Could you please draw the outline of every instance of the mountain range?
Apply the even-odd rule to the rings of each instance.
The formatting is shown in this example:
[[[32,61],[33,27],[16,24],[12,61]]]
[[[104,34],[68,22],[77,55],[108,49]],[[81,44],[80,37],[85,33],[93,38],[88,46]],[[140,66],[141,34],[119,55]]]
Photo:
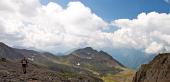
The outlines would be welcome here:
[[[17,82],[28,81],[33,80],[31,81],[50,82],[55,82],[56,80],[59,82],[103,82],[102,78],[100,77],[103,77],[109,74],[114,75],[112,74],[117,74],[123,71],[127,68],[126,67],[120,63],[110,55],[103,51],[97,51],[90,47],[82,48],[83,49],[78,49],[72,52],[67,55],[57,56],[48,52],[40,52],[32,50],[20,49],[10,47],[5,44],[1,42],[0,45],[0,59],[1,57],[0,66],[0,72],[1,76],[0,77],[0,81],[8,81]],[[20,60],[24,57],[28,58],[29,62],[29,68],[28,74],[24,75],[23,75],[21,71]],[[2,61],[4,59],[7,61]]]

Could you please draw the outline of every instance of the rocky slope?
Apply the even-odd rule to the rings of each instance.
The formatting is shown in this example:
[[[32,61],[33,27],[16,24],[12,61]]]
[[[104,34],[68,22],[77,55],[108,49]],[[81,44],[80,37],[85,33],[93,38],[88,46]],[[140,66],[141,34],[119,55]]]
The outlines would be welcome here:
[[[102,80],[98,78],[93,76],[89,76],[81,74],[72,73],[61,71],[57,70],[59,71],[54,71],[50,70],[45,67],[39,66],[30,62],[29,65],[27,72],[27,74],[23,74],[22,72],[20,63],[18,62],[11,61],[7,60],[5,61],[1,59],[0,62],[0,82],[57,82],[55,81],[60,82],[103,82]]]
[[[149,64],[142,65],[138,72],[136,74],[133,80],[133,82],[170,82],[170,53],[162,53],[164,54],[160,54],[153,59]]]

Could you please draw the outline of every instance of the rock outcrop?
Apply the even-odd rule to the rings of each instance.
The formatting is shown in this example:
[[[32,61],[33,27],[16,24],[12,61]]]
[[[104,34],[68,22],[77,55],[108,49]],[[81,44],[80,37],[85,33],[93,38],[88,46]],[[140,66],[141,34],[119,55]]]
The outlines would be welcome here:
[[[170,82],[170,53],[162,53],[164,54],[160,54],[153,59],[149,64],[146,64],[142,65],[138,72],[136,74],[133,80],[133,82]]]

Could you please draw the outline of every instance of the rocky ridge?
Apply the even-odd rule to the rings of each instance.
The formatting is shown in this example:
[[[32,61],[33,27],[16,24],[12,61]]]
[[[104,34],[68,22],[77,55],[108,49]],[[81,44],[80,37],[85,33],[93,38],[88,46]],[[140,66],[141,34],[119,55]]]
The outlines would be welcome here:
[[[157,55],[149,64],[145,64],[141,66],[141,67],[137,72],[135,76],[136,77],[134,77],[132,82],[170,82],[170,53],[164,53]]]

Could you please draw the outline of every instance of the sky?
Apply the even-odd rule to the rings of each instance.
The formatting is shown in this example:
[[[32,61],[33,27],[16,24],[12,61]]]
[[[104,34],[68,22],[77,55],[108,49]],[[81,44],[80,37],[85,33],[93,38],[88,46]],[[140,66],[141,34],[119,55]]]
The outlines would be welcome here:
[[[45,5],[52,1],[53,2],[59,3],[62,7],[66,8],[67,4],[71,1],[79,1],[84,4],[84,5],[88,7],[95,13],[99,16],[103,18],[104,20],[109,22],[110,21],[117,19],[127,18],[130,19],[136,18],[141,12],[145,12],[148,13],[154,11],[161,13],[169,13],[170,9],[170,4],[169,0],[41,0],[41,3]]]
[[[170,0],[108,0],[0,0],[0,41],[12,46],[20,48],[34,49],[36,50],[47,51],[53,53],[64,53],[74,49],[86,47],[92,47],[98,50],[108,50],[106,51],[123,49],[135,51],[136,50],[146,54],[153,54],[158,53],[164,51],[170,51],[170,15]]]

